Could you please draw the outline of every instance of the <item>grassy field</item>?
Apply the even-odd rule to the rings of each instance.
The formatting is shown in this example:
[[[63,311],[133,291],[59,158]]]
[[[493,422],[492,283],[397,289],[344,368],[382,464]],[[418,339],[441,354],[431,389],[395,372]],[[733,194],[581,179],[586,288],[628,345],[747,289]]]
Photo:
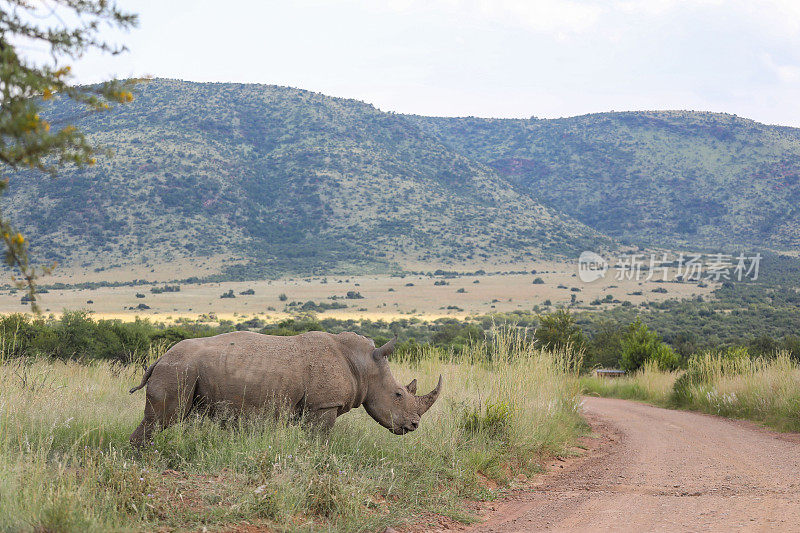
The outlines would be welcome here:
[[[660,372],[654,364],[647,364],[633,375],[620,378],[599,378],[586,376],[580,379],[582,388],[587,394],[643,401],[664,407],[689,409],[734,418],[753,420],[782,431],[800,431],[800,366],[786,354],[780,353],[771,358],[751,358],[736,349],[725,352],[709,352],[693,356],[689,361],[688,370],[672,372]]]
[[[150,317],[163,322],[181,317],[192,318],[211,313],[223,319],[235,319],[242,316],[275,319],[296,315],[302,305],[310,301],[316,304],[334,304],[338,307],[320,312],[323,317],[379,319],[459,317],[497,312],[530,311],[534,306],[551,310],[564,305],[594,310],[617,306],[626,301],[636,306],[643,303],[710,295],[716,284],[683,283],[628,280],[617,280],[613,271],[605,279],[586,284],[575,276],[577,264],[567,262],[541,262],[513,266],[516,273],[504,270],[487,271],[483,274],[458,275],[453,277],[418,275],[392,276],[386,275],[334,276],[234,282],[179,284],[168,280],[180,278],[180,272],[172,271],[166,282],[131,286],[54,289],[40,295],[40,307],[47,312],[60,312],[64,309],[87,309],[100,318],[132,319],[136,316]],[[103,281],[119,283],[136,279],[156,280],[160,277],[146,272],[110,268],[101,272],[57,270],[57,275],[41,279],[44,286],[59,283],[72,285]],[[0,313],[27,312],[30,306],[22,303],[20,291],[0,291]],[[165,285],[180,285],[180,292],[154,293],[150,290]],[[233,298],[220,298],[233,290]],[[349,292],[360,297],[347,298]]]
[[[543,456],[564,451],[584,428],[578,412],[579,388],[575,374],[578,362],[569,355],[532,350],[519,334],[507,331],[471,347],[455,361],[452,354],[432,349],[391,363],[396,377],[403,383],[417,377],[422,391],[432,388],[439,373],[445,378],[443,395],[423,420],[419,430],[403,437],[394,436],[371,420],[361,408],[341,417],[327,439],[311,436],[303,427],[265,420],[252,421],[228,428],[195,417],[158,435],[153,447],[140,454],[129,448],[127,437],[141,419],[144,395],[129,395],[126,390],[140,379],[140,369],[105,363],[85,364],[44,360],[4,360],[0,366],[0,531],[92,531],[158,529],[196,530],[203,527],[213,530],[255,524],[290,530],[370,531],[435,513],[469,521],[462,504],[464,498],[491,498],[517,475],[536,473]]]

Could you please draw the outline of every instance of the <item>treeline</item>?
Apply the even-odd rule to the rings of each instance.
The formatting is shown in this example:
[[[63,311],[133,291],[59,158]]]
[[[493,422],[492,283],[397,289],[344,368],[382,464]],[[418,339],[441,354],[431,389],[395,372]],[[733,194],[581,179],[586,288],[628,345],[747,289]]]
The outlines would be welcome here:
[[[800,336],[790,333],[777,336],[763,335],[714,337],[715,345],[701,339],[690,326],[695,315],[680,307],[689,304],[676,301],[678,308],[665,313],[631,310],[576,314],[563,310],[545,314],[522,312],[488,315],[468,320],[449,318],[425,321],[416,318],[398,319],[394,321],[320,318],[311,314],[269,323],[257,317],[235,322],[208,316],[198,320],[184,320],[168,325],[143,319],[127,322],[116,320],[96,320],[86,311],[67,311],[63,315],[33,318],[26,314],[14,314],[0,317],[0,358],[42,356],[61,359],[108,360],[130,363],[146,360],[154,344],[164,349],[183,339],[213,335],[238,330],[246,330],[275,335],[293,335],[309,331],[324,331],[335,333],[354,331],[373,339],[379,345],[398,336],[397,354],[420,354],[426,345],[459,351],[468,345],[487,339],[496,325],[504,324],[527,330],[529,341],[544,349],[568,348],[583,353],[584,367],[618,367],[634,371],[646,361],[653,360],[664,370],[685,366],[692,354],[711,349],[740,348],[751,356],[770,357],[780,351],[800,362]],[[710,316],[742,321],[736,329],[748,328],[749,319],[765,321],[763,307],[760,313],[738,315],[716,311]],[[725,329],[716,324],[718,334]],[[787,316],[785,309],[780,319]]]
[[[115,320],[94,320],[86,311],[66,311],[59,317],[54,316],[33,318],[26,314],[13,314],[0,317],[0,359],[35,356],[45,356],[59,359],[98,360],[112,360],[129,363],[140,361],[145,358],[154,344],[161,343],[170,345],[187,338],[215,335],[220,329],[197,322],[171,326],[167,326],[140,319],[130,322]]]
[[[400,352],[410,351],[427,344],[458,347],[484,337],[484,329],[479,325],[462,323],[454,319],[445,319],[429,322],[413,319],[403,319],[390,322],[386,321],[319,319],[310,316],[287,319],[274,323],[267,323],[257,317],[237,322],[222,320],[212,324],[199,320],[183,320],[173,326],[138,318],[132,322],[103,319],[95,320],[87,311],[66,311],[60,316],[36,317],[26,314],[15,314],[0,316],[0,359],[42,356],[60,359],[95,360],[113,360],[129,364],[146,359],[153,345],[162,344],[166,348],[184,339],[208,336],[239,330],[255,331],[272,335],[293,335],[309,331],[327,331],[333,333],[354,331],[374,339],[378,346],[398,335]]]

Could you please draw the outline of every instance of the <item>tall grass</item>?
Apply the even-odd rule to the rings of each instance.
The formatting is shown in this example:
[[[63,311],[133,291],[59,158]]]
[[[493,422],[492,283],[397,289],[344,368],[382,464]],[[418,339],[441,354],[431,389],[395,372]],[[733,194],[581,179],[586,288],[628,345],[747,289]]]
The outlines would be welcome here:
[[[756,420],[781,430],[800,431],[800,367],[784,352],[770,358],[751,358],[738,354],[707,353],[690,359],[688,370],[675,384],[672,401],[683,407],[731,417]]]
[[[668,372],[660,370],[657,361],[646,361],[644,365],[635,373],[621,377],[612,378],[587,376],[581,377],[580,382],[585,393],[606,397],[612,397],[650,402],[665,407],[669,406],[670,399],[672,395],[673,386],[680,373],[679,371]]]
[[[141,368],[103,362],[88,364],[40,359],[6,359],[0,367],[0,530],[93,531],[169,528],[183,529],[216,528],[247,522],[289,530],[368,531],[407,521],[427,511],[467,520],[462,498],[492,497],[490,480],[503,485],[519,473],[535,473],[543,455],[564,449],[581,429],[576,369],[580,366],[569,354],[534,351],[518,331],[507,329],[458,353],[425,348],[391,363],[394,373],[403,384],[417,377],[422,391],[432,388],[440,372],[445,381],[442,397],[423,418],[419,431],[396,437],[372,421],[361,408],[339,418],[333,432],[323,439],[307,432],[302,426],[271,420],[244,421],[228,427],[194,417],[158,435],[152,448],[138,454],[129,447],[127,438],[141,419],[144,395],[128,395],[126,390],[141,378]]]
[[[602,396],[641,400],[667,407],[685,408],[728,417],[753,420],[783,431],[800,431],[800,366],[786,353],[780,352],[769,358],[760,357],[752,358],[742,349],[728,349],[723,351],[708,351],[691,357],[686,370],[677,372],[662,372],[653,364],[647,364],[633,375],[615,379],[588,377],[581,378],[581,385],[585,392]]]

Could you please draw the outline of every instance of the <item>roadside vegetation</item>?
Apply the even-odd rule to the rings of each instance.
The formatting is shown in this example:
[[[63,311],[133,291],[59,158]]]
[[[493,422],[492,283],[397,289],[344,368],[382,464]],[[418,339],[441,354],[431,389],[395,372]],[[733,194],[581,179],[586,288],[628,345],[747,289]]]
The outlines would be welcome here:
[[[643,401],[664,407],[687,409],[734,418],[753,420],[781,431],[800,431],[800,365],[785,352],[779,352],[770,357],[751,357],[743,347],[704,352],[693,356],[688,360],[685,371],[664,371],[655,360],[649,360],[632,375],[616,378],[585,376],[580,379],[583,391],[588,394]]]
[[[128,437],[142,416],[143,395],[129,395],[126,390],[141,378],[141,367],[118,361],[15,355],[20,335],[5,330],[0,368],[0,530],[85,531],[172,528],[181,530],[222,529],[229,525],[258,524],[280,529],[353,531],[378,529],[432,512],[463,520],[471,519],[461,504],[464,498],[491,498],[520,474],[533,475],[546,455],[563,452],[584,428],[578,412],[579,390],[576,374],[581,360],[565,350],[548,352],[537,350],[521,329],[496,328],[488,338],[459,350],[422,346],[392,359],[393,372],[402,383],[417,377],[421,387],[432,386],[440,372],[445,377],[443,397],[426,416],[419,430],[403,437],[393,436],[358,409],[340,418],[328,438],[315,437],[300,426],[270,420],[246,421],[229,428],[195,417],[158,435],[153,446],[140,454],[129,448]],[[147,345],[147,360],[155,359],[167,347],[164,341]]]

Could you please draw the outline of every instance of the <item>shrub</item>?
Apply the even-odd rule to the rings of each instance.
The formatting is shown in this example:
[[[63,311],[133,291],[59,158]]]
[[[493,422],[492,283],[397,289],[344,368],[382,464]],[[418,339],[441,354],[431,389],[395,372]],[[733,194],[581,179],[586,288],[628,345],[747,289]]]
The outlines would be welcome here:
[[[156,294],[166,293],[173,292],[180,292],[180,285],[165,285],[162,287],[152,287],[150,290],[151,293]]]
[[[659,367],[665,370],[671,370],[677,368],[679,361],[678,357],[668,345],[664,343],[656,332],[651,330],[637,318],[635,322],[631,323],[621,341],[621,353],[620,364],[622,368],[628,372],[636,371],[647,361],[651,359],[658,363]]]
[[[678,356],[670,346],[662,342],[656,348],[647,360],[655,363],[660,370],[667,371],[671,371],[677,369],[680,365],[680,360]]]
[[[597,325],[597,329],[587,347],[587,353],[592,363],[606,368],[619,366],[620,362],[620,356],[622,349],[622,339],[627,331],[625,326],[609,320],[602,320]]]
[[[583,351],[586,343],[585,338],[580,327],[576,323],[574,317],[568,312],[562,309],[552,314],[539,315],[539,325],[534,332],[533,338],[535,345],[539,348],[546,350],[554,350],[569,349],[577,351]]]
[[[509,406],[505,402],[488,403],[483,411],[479,406],[469,409],[463,411],[459,425],[469,436],[476,436],[482,434],[487,437],[505,440],[508,436],[512,420],[512,412]]]

